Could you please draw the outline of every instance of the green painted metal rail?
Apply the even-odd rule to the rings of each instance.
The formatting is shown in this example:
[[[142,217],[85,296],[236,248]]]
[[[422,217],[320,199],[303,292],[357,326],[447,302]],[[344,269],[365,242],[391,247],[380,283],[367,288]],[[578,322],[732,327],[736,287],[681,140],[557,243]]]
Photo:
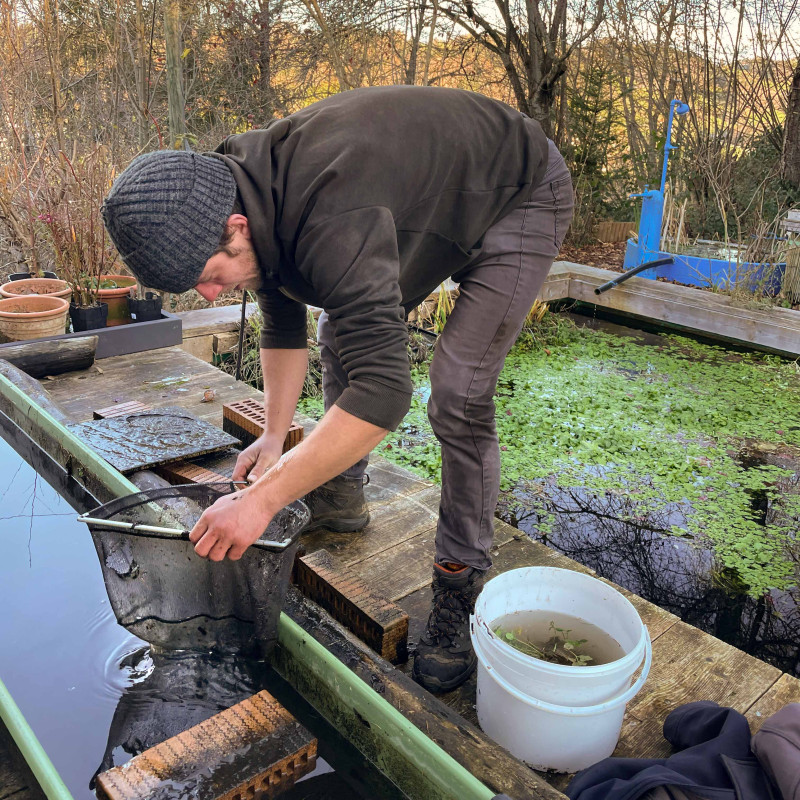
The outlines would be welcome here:
[[[0,680],[0,718],[8,731],[48,800],[73,800],[72,796],[32,730],[4,684]]]
[[[429,792],[418,799],[425,800],[433,796],[450,800],[490,800],[495,794],[443,750],[286,615],[281,613],[278,629],[279,644],[294,658],[303,660],[305,668],[313,672],[317,680],[341,697],[343,708],[367,722],[375,731],[386,751],[386,764],[402,762],[412,765]],[[32,436],[43,449],[42,440],[52,441],[73,459],[72,471],[79,480],[84,469],[112,495],[118,497],[140,491],[137,487],[101,458],[4,376],[0,374],[0,410]],[[0,714],[49,800],[71,800],[71,796],[46,754],[11,697],[4,687],[0,694]]]

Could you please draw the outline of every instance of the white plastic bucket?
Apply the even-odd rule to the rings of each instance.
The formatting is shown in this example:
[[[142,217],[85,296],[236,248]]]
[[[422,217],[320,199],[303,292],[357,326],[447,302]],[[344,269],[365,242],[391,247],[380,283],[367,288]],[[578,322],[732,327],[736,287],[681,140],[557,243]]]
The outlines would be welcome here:
[[[531,567],[508,571],[487,583],[478,599],[470,623],[472,643],[478,659],[477,714],[482,729],[502,746],[534,768],[574,773],[612,754],[618,740],[626,704],[644,684],[651,664],[651,647],[648,632],[632,604],[614,588],[586,574],[558,568]],[[495,635],[492,629],[498,619],[514,612],[536,610],[577,617],[602,629],[619,643],[626,655],[608,664],[592,666],[562,666],[524,655]],[[641,665],[642,669],[639,679],[631,686],[631,678]]]

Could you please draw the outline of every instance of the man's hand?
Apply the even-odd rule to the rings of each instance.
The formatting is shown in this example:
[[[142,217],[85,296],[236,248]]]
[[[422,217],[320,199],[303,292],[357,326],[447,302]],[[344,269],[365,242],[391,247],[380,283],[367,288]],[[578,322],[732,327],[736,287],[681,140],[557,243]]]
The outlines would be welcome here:
[[[275,437],[269,437],[262,435],[238,455],[232,478],[233,482],[246,480],[253,483],[275,464],[281,458],[284,439],[276,441]]]
[[[195,544],[195,551],[200,556],[215,561],[221,561],[226,557],[231,560],[239,560],[248,547],[260,538],[274,515],[265,510],[264,506],[256,502],[252,494],[248,489],[223,496],[204,512],[190,533],[190,541]]]

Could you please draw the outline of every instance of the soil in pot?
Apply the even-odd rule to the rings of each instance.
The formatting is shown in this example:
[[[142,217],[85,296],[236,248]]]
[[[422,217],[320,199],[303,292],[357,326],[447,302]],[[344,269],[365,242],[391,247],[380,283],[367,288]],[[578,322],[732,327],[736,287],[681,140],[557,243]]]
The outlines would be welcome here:
[[[151,321],[160,319],[162,307],[162,299],[160,295],[147,291],[144,299],[128,298],[128,305],[130,314],[135,322]]]
[[[137,287],[136,278],[130,276],[109,274],[100,276],[100,282],[98,292],[98,300],[108,305],[108,316],[107,323],[108,327],[130,323],[131,319],[127,301],[131,289]]]
[[[26,278],[28,279],[13,280],[0,286],[0,297],[16,297],[26,295],[43,295],[60,297],[70,301],[72,290],[68,283],[62,280],[49,278]]]
[[[51,296],[33,295],[0,299],[0,337],[7,341],[17,341],[61,335],[65,332],[67,312],[70,306],[65,299]]]
[[[108,306],[104,301],[91,306],[78,306],[74,304],[70,304],[69,309],[69,314],[72,325],[73,332],[79,332],[107,327]]]

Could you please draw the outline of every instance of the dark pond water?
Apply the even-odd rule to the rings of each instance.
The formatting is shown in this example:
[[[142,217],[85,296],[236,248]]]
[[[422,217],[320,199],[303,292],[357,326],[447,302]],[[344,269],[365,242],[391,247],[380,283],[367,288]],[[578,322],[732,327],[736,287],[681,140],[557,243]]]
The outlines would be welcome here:
[[[600,496],[579,490],[549,486],[545,498],[518,488],[502,495],[497,514],[535,539],[596,570],[600,575],[632,591],[707,632],[800,678],[800,616],[798,590],[772,591],[758,598],[747,597],[733,573],[718,567],[711,551],[669,534],[673,526],[686,527],[686,508],[674,503],[655,513],[642,513],[633,498],[615,492]],[[639,330],[593,316],[572,315],[579,325],[627,337],[641,344],[658,345],[664,340],[658,333]],[[750,499],[754,516],[764,522],[772,510],[765,496],[754,496]],[[539,523],[546,512],[551,523],[547,535],[540,534]],[[757,466],[761,459],[754,455],[749,466]],[[800,475],[800,465],[788,466],[796,471]]]
[[[337,800],[343,797],[400,799],[404,796],[375,770],[263,662],[183,652],[157,653],[117,624],[105,591],[97,555],[85,525],[78,523],[71,505],[0,438],[0,606],[5,610],[0,621],[0,676],[75,798],[93,798],[90,785],[96,772],[125,762],[136,754],[264,688],[271,692],[318,738],[320,757],[315,771],[282,796],[291,800]],[[90,502],[67,490],[69,481],[56,481],[78,510],[86,510]]]

